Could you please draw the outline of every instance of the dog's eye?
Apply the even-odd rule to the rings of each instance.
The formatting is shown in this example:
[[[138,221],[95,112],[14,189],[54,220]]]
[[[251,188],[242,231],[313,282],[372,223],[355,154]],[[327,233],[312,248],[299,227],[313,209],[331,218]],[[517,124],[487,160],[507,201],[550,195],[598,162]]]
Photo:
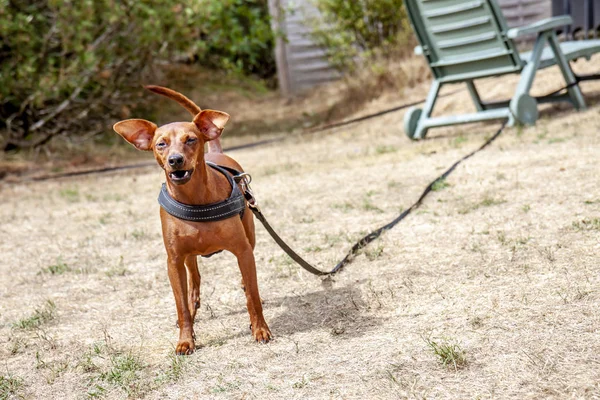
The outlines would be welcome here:
[[[196,140],[198,139],[191,137],[187,139],[185,143],[189,145],[194,143],[198,141]]]
[[[156,147],[158,149],[163,149],[167,146],[166,142],[163,141],[158,143],[157,142]]]

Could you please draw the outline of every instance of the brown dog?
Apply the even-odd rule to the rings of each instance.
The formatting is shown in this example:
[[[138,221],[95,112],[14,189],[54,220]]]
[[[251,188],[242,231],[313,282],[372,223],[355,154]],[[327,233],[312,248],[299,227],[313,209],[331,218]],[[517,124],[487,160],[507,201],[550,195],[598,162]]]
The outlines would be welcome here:
[[[205,161],[242,171],[238,162],[223,154],[219,137],[230,116],[222,111],[202,110],[184,95],[166,88],[155,86],[146,86],[148,90],[175,100],[193,114],[193,122],[177,122],[158,127],[154,123],[140,119],[131,119],[117,122],[113,129],[126,140],[140,150],[153,151],[158,164],[165,170],[166,187],[170,196],[179,202],[189,205],[205,205],[219,202],[228,198],[233,190],[227,177],[207,165]],[[252,333],[256,341],[267,342],[271,339],[271,334],[263,316],[257,281],[254,255],[255,237],[253,216],[247,206],[242,218],[237,215],[220,221],[198,222],[179,219],[171,215],[161,208],[160,213],[164,242],[168,258],[168,274],[175,299],[180,336],[176,349],[177,354],[190,354],[195,350],[193,323],[200,304],[200,278],[196,256],[209,255],[222,250],[227,250],[236,256],[242,277],[242,282],[246,295]],[[208,141],[208,153],[204,153],[204,145]]]

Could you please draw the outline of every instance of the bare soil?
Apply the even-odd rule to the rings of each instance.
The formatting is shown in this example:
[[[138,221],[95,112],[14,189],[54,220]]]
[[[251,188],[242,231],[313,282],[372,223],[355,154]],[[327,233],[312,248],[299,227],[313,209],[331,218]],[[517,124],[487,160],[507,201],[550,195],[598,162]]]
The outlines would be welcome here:
[[[174,303],[167,277],[156,197],[163,177],[158,167],[37,183],[2,183],[0,213],[0,351],[0,398],[70,399],[91,398],[232,398],[306,399],[483,398],[600,398],[600,167],[600,83],[582,83],[590,108],[578,113],[568,106],[545,106],[536,126],[508,128],[494,144],[459,167],[411,216],[371,245],[336,277],[324,279],[305,273],[282,253],[262,227],[258,226],[256,254],[259,282],[266,318],[276,339],[264,346],[252,342],[235,257],[225,253],[200,262],[202,306],[195,325],[199,350],[190,357],[173,357],[177,337]],[[331,268],[359,236],[387,222],[416,200],[425,186],[458,158],[476,148],[499,127],[497,122],[431,130],[427,141],[411,142],[402,131],[402,111],[332,131],[311,135],[292,135],[284,142],[231,153],[254,177],[253,187],[271,223],[292,246],[323,269]],[[357,116],[423,97],[429,86],[421,85],[400,94],[388,94],[368,103]],[[486,98],[509,96],[519,77],[487,79],[479,89]],[[466,90],[440,100],[439,113],[461,112],[471,109]],[[545,70],[535,83],[540,94],[563,86],[558,71]],[[575,65],[580,72],[597,72],[600,58]]]

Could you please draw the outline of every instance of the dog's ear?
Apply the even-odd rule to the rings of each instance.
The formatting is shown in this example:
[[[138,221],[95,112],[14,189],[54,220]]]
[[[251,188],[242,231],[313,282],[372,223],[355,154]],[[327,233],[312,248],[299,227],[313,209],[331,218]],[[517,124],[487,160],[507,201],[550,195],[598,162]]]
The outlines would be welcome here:
[[[149,121],[141,119],[129,119],[116,123],[112,128],[128,142],[140,150],[148,151],[151,150],[151,146],[154,135],[157,128],[157,125]]]
[[[206,141],[217,139],[220,135],[230,117],[228,113],[214,110],[203,110],[195,116],[193,122],[204,136]]]

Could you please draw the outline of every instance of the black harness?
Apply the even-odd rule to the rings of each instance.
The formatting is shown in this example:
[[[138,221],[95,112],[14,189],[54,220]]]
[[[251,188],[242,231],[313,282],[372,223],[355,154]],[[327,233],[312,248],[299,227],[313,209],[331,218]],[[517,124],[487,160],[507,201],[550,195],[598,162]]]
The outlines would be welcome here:
[[[246,202],[244,196],[233,177],[241,174],[241,172],[231,168],[221,166],[208,162],[207,165],[226,176],[232,188],[232,192],[228,199],[220,202],[204,205],[189,205],[181,203],[171,197],[167,190],[166,185],[163,183],[158,199],[160,206],[169,214],[175,217],[183,220],[199,222],[219,221],[230,218],[236,215],[243,217],[244,211],[246,207]]]

